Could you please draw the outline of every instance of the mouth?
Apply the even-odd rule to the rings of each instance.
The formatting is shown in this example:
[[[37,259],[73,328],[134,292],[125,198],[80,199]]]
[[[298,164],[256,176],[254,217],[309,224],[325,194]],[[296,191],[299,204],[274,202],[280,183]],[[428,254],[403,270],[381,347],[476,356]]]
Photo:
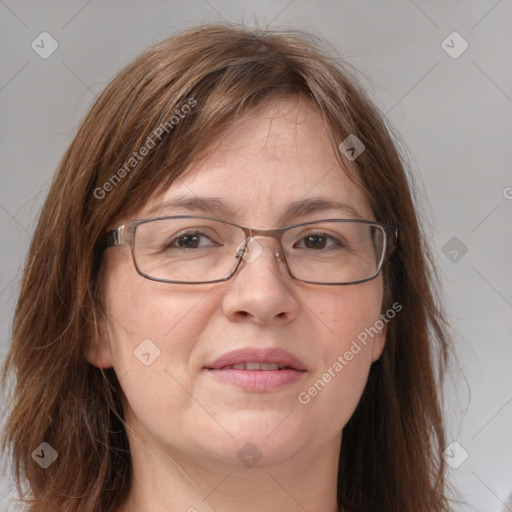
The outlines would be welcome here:
[[[296,370],[290,366],[277,363],[268,363],[258,362],[254,362],[245,362],[231,365],[227,365],[219,369],[222,370],[236,370],[259,371],[265,371],[288,370]]]
[[[241,387],[246,390],[259,392],[276,390],[293,384],[304,378],[307,371],[303,363],[293,355],[281,349],[250,349],[242,349],[227,353],[211,363],[207,363],[204,368],[214,377],[225,384]]]

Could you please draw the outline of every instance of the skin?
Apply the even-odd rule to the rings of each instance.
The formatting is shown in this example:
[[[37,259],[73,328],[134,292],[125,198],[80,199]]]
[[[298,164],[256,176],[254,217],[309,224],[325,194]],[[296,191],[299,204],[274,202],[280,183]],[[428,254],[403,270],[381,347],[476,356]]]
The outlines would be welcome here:
[[[102,301],[107,313],[102,338],[88,348],[85,358],[100,368],[114,367],[124,392],[126,417],[134,474],[133,486],[123,512],[198,511],[336,511],[336,478],[342,431],[359,401],[372,363],[380,357],[385,341],[385,328],[375,337],[305,406],[298,401],[298,393],[306,391],[350,346],[359,333],[376,322],[381,312],[383,288],[382,276],[358,285],[330,286],[302,283],[289,277],[285,263],[276,260],[277,241],[270,238],[257,239],[264,252],[251,263],[242,262],[242,268],[228,281],[213,284],[189,285],[159,283],[144,278],[135,271],[128,244],[107,250]],[[309,102],[291,99],[274,101],[255,110],[230,131],[160,197],[149,202],[134,218],[147,218],[150,208],[177,195],[218,197],[233,206],[235,217],[217,216],[238,224],[263,229],[328,218],[350,218],[345,211],[325,210],[290,219],[281,217],[286,205],[293,201],[320,196],[348,203],[364,219],[375,219],[363,189],[350,180],[335,158],[324,121]],[[203,369],[204,364],[229,351],[244,347],[282,347],[304,362],[307,370],[301,381],[272,392],[251,392],[220,381]],[[147,337],[159,348],[160,356],[149,366],[142,365],[132,352]],[[254,467],[243,466],[236,454],[248,442],[256,446],[262,456]],[[184,214],[211,215],[208,211],[162,210],[161,215]],[[120,219],[116,227],[129,219]]]

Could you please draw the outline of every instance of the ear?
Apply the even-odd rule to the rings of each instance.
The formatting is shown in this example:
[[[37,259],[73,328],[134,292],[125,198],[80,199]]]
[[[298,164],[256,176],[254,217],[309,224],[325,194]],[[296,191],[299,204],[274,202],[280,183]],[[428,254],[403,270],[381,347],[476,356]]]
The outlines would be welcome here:
[[[371,359],[372,363],[378,360],[383,352],[386,340],[387,332],[387,324],[384,319],[382,322],[384,324],[383,328],[379,330],[378,334],[373,338],[372,349],[372,355]]]
[[[101,369],[110,368],[113,366],[113,360],[109,340],[109,335],[106,324],[106,320],[101,313],[94,316],[93,326],[89,334],[84,351],[84,357],[89,363]]]

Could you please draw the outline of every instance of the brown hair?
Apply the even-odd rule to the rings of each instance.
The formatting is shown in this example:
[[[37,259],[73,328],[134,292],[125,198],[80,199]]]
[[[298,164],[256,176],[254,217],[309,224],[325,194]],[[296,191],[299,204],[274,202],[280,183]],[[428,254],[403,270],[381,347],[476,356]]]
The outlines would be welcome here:
[[[124,426],[120,385],[112,369],[100,370],[85,361],[84,350],[90,336],[95,336],[101,311],[97,290],[100,283],[101,253],[99,240],[118,218],[135,213],[153,194],[164,191],[206,147],[234,123],[240,112],[247,112],[265,100],[293,95],[304,95],[317,105],[327,124],[340,164],[347,167],[336,146],[350,134],[356,134],[367,149],[356,159],[357,176],[353,176],[368,193],[376,220],[399,228],[399,246],[385,267],[383,313],[396,301],[404,309],[388,326],[387,341],[382,357],[372,365],[367,385],[356,411],[344,428],[339,462],[338,501],[341,508],[350,512],[389,511],[439,512],[448,510],[443,459],[444,434],[437,372],[443,373],[449,348],[447,328],[435,294],[438,284],[416,214],[406,171],[383,117],[364,93],[348,65],[339,63],[314,36],[294,31],[257,31],[234,26],[205,25],[187,30],[156,45],[119,73],[96,100],[61,162],[42,210],[27,258],[13,324],[13,339],[3,369],[3,385],[10,391],[8,420],[3,435],[3,449],[11,448],[18,491],[24,495],[23,484],[29,483],[26,499],[31,511],[115,512],[125,500],[131,484],[130,452]],[[30,456],[43,440],[58,450],[58,461],[43,471]],[[130,161],[150,139],[154,142],[143,159]],[[194,107],[171,126],[169,119],[182,113],[185,103]],[[168,128],[161,137],[154,137],[163,124]]]

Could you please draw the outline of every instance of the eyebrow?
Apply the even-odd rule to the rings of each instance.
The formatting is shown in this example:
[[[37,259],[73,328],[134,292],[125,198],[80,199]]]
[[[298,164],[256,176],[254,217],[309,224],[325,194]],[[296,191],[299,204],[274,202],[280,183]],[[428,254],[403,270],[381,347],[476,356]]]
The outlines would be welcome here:
[[[235,217],[236,212],[230,205],[225,203],[222,199],[216,197],[178,196],[153,206],[148,212],[150,216],[159,215],[170,210],[176,209],[180,209],[203,212],[207,212],[215,216],[220,214],[227,215],[231,218]],[[295,201],[288,204],[283,214],[283,219],[289,219],[325,210],[337,210],[353,218],[359,219],[363,218],[359,212],[353,207],[345,203],[335,200],[323,197],[313,197]]]

